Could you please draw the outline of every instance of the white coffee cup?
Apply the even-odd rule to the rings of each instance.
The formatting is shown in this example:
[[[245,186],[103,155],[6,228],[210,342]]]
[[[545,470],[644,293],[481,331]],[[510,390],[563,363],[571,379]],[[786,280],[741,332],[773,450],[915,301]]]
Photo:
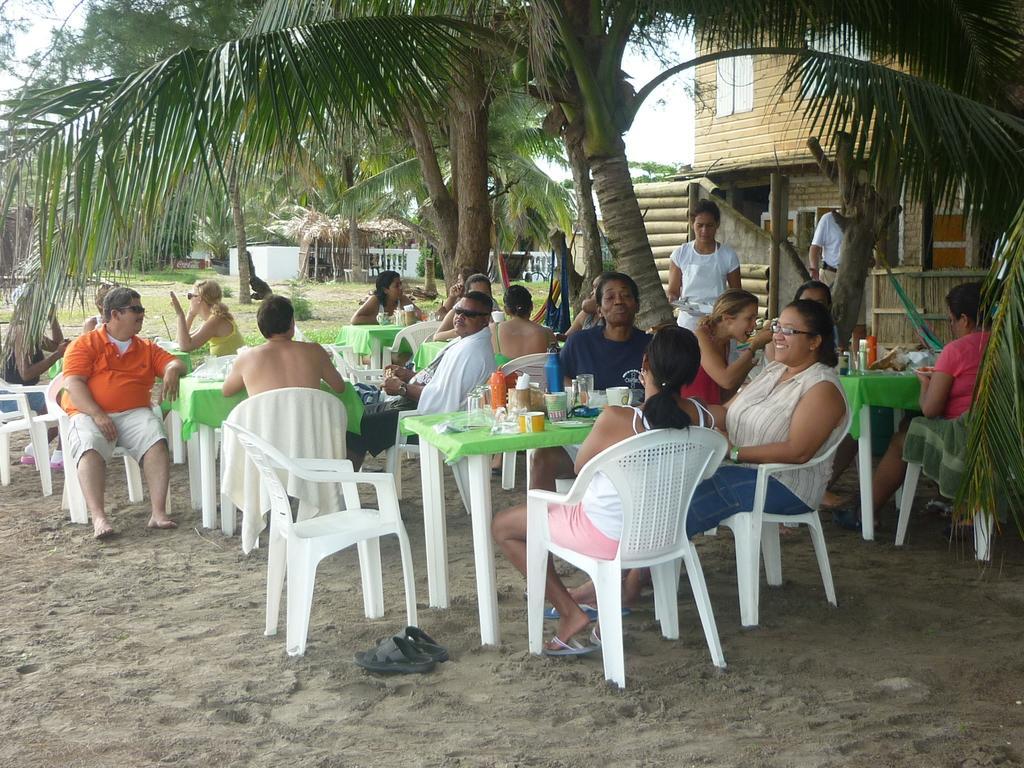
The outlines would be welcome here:
[[[502,323],[505,319],[505,312],[498,310],[496,310],[491,312],[492,321],[495,323]]]
[[[607,399],[608,405],[614,405],[625,406],[630,404],[630,388],[626,387],[613,387],[606,390]]]

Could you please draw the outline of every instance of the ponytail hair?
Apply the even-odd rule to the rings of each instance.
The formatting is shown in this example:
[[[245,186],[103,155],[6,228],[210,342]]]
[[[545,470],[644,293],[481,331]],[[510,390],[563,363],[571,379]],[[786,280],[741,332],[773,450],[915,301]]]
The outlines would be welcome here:
[[[675,325],[666,325],[657,330],[647,348],[646,355],[649,372],[658,388],[658,392],[646,400],[642,410],[652,429],[667,428],[683,429],[691,426],[691,420],[687,413],[680,408],[681,389],[694,381],[700,369],[700,350],[698,340],[693,332]]]
[[[195,284],[196,293],[204,303],[210,306],[212,315],[217,318],[224,318],[234,323],[234,319],[228,308],[223,302],[223,294],[221,286],[217,281],[210,279],[206,279],[200,281]]]
[[[703,317],[699,322],[699,326],[711,329],[727,317],[734,317],[751,305],[758,306],[758,300],[755,295],[747,291],[739,289],[729,289],[722,293],[716,301],[710,314]]]

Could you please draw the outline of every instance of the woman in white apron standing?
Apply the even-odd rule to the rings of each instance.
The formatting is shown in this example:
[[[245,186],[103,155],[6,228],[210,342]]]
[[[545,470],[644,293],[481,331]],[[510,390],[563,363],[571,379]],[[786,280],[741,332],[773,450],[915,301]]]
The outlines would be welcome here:
[[[712,306],[719,296],[728,288],[741,289],[740,266],[737,254],[731,247],[717,242],[716,237],[721,218],[720,208],[712,201],[705,199],[697,202],[690,212],[690,226],[695,238],[675,249],[670,258],[668,293],[669,300],[674,302],[683,297],[688,303],[688,308],[680,308],[677,325],[695,331],[701,317],[705,314],[697,305]]]

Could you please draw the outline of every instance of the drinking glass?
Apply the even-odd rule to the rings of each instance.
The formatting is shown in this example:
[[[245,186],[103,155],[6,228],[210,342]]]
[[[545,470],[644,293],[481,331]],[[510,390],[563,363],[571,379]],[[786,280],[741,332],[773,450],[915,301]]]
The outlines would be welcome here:
[[[594,386],[594,376],[591,374],[579,374],[576,378],[580,385],[579,392],[581,400],[580,405],[589,406],[590,394],[593,390]]]

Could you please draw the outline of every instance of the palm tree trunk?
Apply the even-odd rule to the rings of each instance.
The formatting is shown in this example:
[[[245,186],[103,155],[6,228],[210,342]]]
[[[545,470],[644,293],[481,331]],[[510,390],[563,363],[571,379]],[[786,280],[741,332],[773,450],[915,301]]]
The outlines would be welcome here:
[[[487,272],[491,243],[491,203],[488,190],[488,141],[489,95],[481,70],[475,68],[462,77],[460,88],[452,94],[453,116],[450,122],[450,142],[453,159],[453,178],[458,215],[458,232],[455,259],[455,271],[467,267],[476,272]]]
[[[359,241],[358,219],[353,211],[348,218],[348,249],[354,280],[364,280],[366,275],[363,265],[362,253]],[[343,158],[343,170],[346,189],[351,189],[355,182],[355,167],[354,160],[350,155]],[[339,278],[336,273],[335,280]]]
[[[593,193],[593,184],[588,164],[582,147],[578,142],[566,139],[565,144],[570,162],[576,194],[578,217],[577,224],[585,257],[585,266],[581,284],[573,297],[572,303],[574,311],[578,312],[583,299],[588,295],[593,281],[603,270],[600,235]]]
[[[420,207],[431,220],[437,233],[441,261],[446,283],[451,284],[457,274],[455,264],[458,236],[458,208],[445,182],[433,143],[429,134],[422,114],[410,108],[406,113],[406,124],[423,174],[423,178],[429,197],[429,204]]]
[[[673,321],[672,312],[654,262],[643,219],[635,193],[623,146],[619,146],[617,153],[604,157],[589,158],[594,188],[601,210],[610,247],[615,259],[616,268],[633,278],[639,288],[641,303],[636,323],[639,327],[647,328]]]
[[[247,240],[244,217],[236,169],[232,166],[229,175],[229,192],[232,215],[235,230],[236,240],[239,281],[239,304],[250,304],[252,300],[249,286],[250,274],[247,255]]]

